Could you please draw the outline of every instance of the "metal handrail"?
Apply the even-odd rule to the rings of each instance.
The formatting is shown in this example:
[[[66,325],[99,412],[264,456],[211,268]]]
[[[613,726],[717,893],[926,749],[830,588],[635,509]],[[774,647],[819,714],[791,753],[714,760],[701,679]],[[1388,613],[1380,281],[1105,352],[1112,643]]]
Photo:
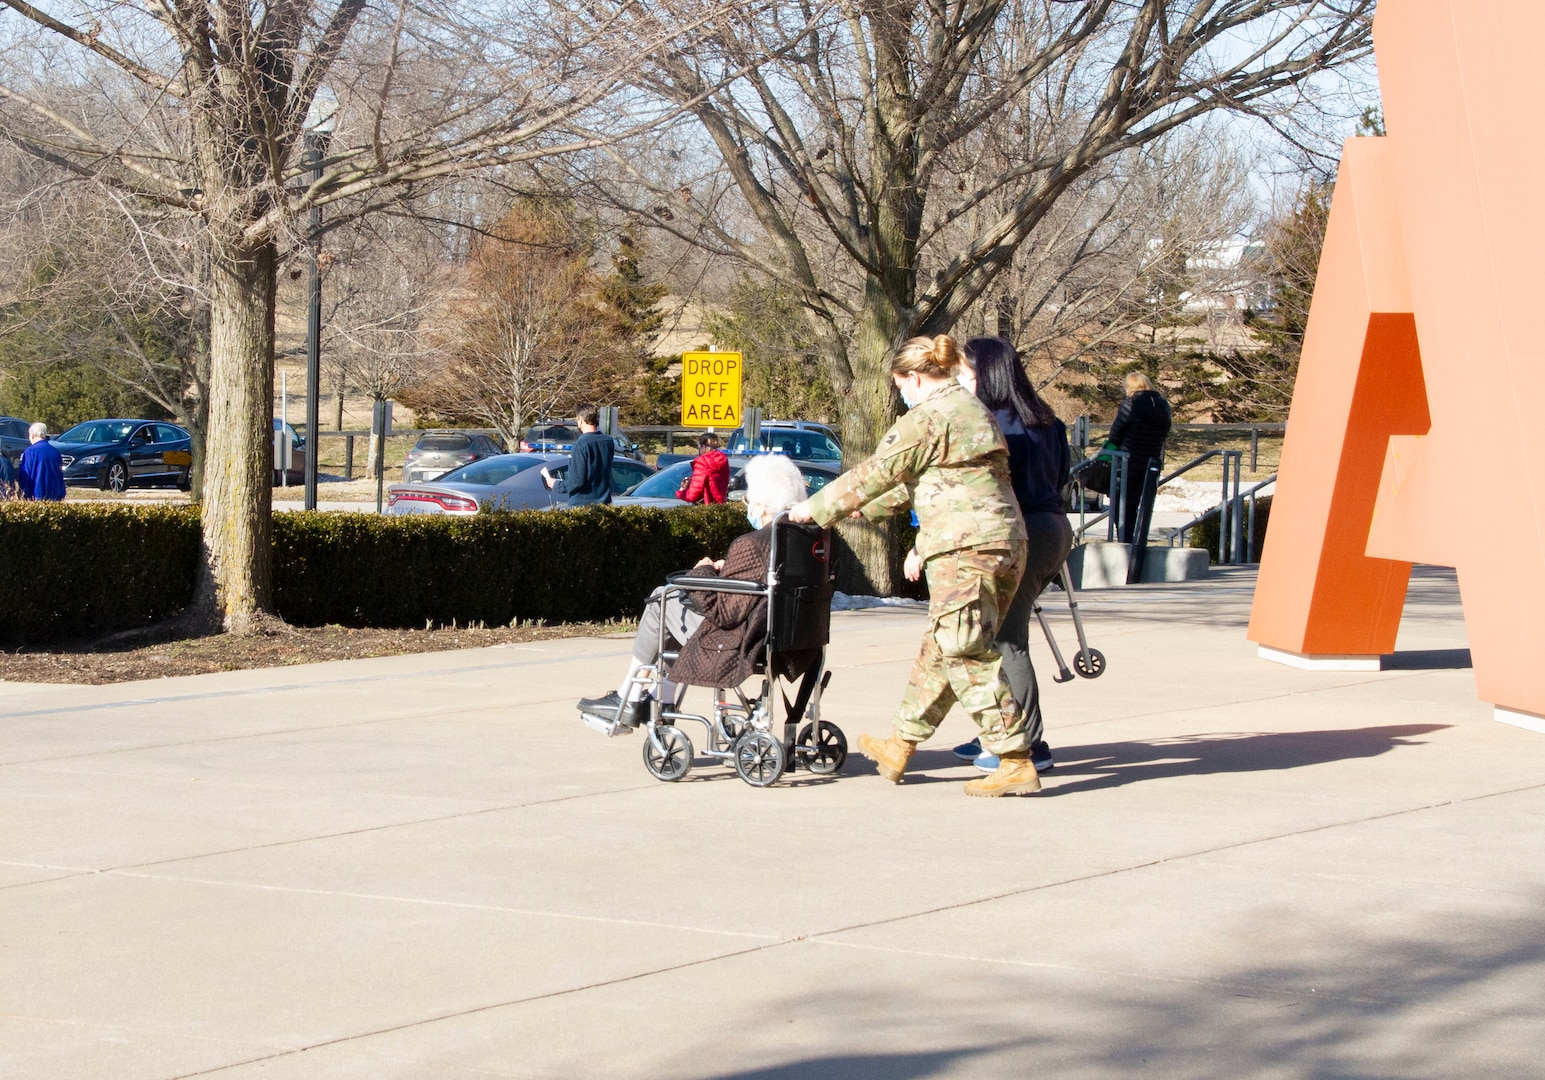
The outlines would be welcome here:
[[[1234,562],[1243,564],[1254,550],[1256,500],[1260,491],[1276,482],[1278,474],[1273,474],[1234,496],[1236,518],[1239,511],[1239,505],[1248,498],[1249,502],[1248,516],[1245,520],[1243,551],[1238,551]],[[1186,536],[1191,529],[1224,510],[1226,503],[1220,503],[1185,524],[1170,528],[1166,536],[1167,546],[1174,547],[1178,538]],[[1220,562],[1223,562],[1224,548],[1222,529],[1220,525]]]
[[[1219,449],[1207,451],[1159,479],[1155,487],[1155,493],[1166,484],[1214,457],[1238,452]],[[1086,520],[1081,515],[1079,525],[1075,530],[1075,537],[1081,537],[1084,532],[1095,525],[1110,518],[1112,514],[1108,511]],[[1091,465],[1099,458],[1097,454],[1082,461],[1070,470],[1070,477],[1076,481],[1076,474]],[[1111,498],[1112,508],[1117,504],[1113,494]],[[1112,487],[1117,487],[1113,482]]]

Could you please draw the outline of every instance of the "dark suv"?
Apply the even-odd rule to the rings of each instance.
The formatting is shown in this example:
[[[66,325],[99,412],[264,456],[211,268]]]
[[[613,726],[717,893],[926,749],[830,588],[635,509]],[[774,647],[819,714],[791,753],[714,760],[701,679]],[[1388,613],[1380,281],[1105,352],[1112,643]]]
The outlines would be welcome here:
[[[448,429],[425,432],[406,456],[403,471],[403,482],[416,483],[434,480],[456,468],[503,452],[496,442],[486,434]]]
[[[754,451],[744,429],[737,429],[730,436],[726,451],[733,458],[757,452],[770,452],[783,453],[795,460],[831,463],[840,466],[843,458],[842,449],[836,433],[829,427],[815,422],[765,420],[760,423],[758,447]]]
[[[543,421],[527,428],[519,442],[518,451],[524,453],[570,453],[581,433],[577,423],[568,421]],[[643,460],[638,448],[623,434],[614,435],[615,454],[636,460]]]
[[[167,422],[121,419],[102,419],[77,424],[52,440],[62,457],[65,484],[70,485],[95,485],[107,490],[122,492],[134,485],[174,484],[181,490],[189,490],[192,459],[190,434],[185,430]]]

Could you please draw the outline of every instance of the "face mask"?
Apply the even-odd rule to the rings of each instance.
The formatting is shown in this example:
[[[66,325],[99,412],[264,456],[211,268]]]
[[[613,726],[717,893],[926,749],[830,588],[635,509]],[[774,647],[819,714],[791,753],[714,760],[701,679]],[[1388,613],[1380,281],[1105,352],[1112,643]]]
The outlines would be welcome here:
[[[918,398],[915,398],[912,392],[912,384],[902,384],[899,388],[900,394],[905,405],[910,409],[915,407],[918,403]]]
[[[754,529],[759,529],[763,527],[764,521],[759,511],[754,508],[748,507],[746,513],[748,521]]]
[[[976,379],[973,373],[963,370],[957,374],[956,379],[959,385],[974,395],[976,390]]]

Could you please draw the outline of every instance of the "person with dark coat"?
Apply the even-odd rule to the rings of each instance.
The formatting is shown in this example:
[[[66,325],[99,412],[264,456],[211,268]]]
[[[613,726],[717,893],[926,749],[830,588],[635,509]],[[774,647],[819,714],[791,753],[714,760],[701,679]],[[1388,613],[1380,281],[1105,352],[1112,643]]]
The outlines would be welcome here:
[[[562,484],[570,507],[612,503],[612,465],[615,449],[614,438],[599,431],[599,409],[593,405],[583,405],[576,411],[577,422],[582,433],[571,449],[570,463]],[[544,466],[542,475],[549,488],[554,488],[555,482]]]
[[[1125,385],[1128,396],[1121,403],[1105,444],[1128,453],[1126,494],[1122,510],[1120,537],[1122,543],[1137,545],[1130,567],[1129,581],[1140,580],[1144,553],[1157,485],[1163,462],[1163,449],[1172,425],[1171,407],[1144,374],[1134,372],[1127,375]]]
[[[15,468],[9,458],[0,452],[0,500],[4,500],[17,497],[19,493]]]
[[[1031,760],[1040,774],[1055,766],[1051,748],[1046,744],[1037,680],[1028,650],[1035,601],[1050,582],[1058,576],[1075,539],[1063,505],[1062,490],[1068,479],[1071,458],[1065,426],[1034,389],[1012,344],[999,336],[967,340],[958,379],[993,413],[1008,446],[1010,479],[1025,525],[1028,548],[1025,572],[999,627],[996,642],[1011,689],[1026,718]],[[999,756],[982,751],[979,739],[956,747],[955,755],[989,773],[999,768]]]
[[[62,456],[49,440],[46,424],[39,422],[31,425],[29,432],[31,444],[23,454],[17,476],[22,498],[43,501],[63,501],[66,491],[63,476]]]
[[[578,701],[579,711],[634,727],[646,720],[649,713],[641,671],[659,664],[660,631],[663,623],[666,645],[679,644],[679,654],[661,685],[661,702],[668,708],[675,707],[686,684],[718,688],[739,686],[749,676],[766,641],[766,601],[763,597],[713,592],[670,593],[660,587],[650,594],[633,643],[631,664],[617,691]],[[790,459],[777,455],[755,456],[746,466],[746,515],[754,530],[735,538],[722,560],[702,559],[693,570],[694,575],[765,583],[768,569],[773,518],[806,498],[804,479]]]
[[[693,461],[689,480],[676,492],[676,497],[690,503],[719,504],[726,501],[730,476],[729,459],[720,448],[721,440],[714,433],[707,433],[698,440],[699,453]]]

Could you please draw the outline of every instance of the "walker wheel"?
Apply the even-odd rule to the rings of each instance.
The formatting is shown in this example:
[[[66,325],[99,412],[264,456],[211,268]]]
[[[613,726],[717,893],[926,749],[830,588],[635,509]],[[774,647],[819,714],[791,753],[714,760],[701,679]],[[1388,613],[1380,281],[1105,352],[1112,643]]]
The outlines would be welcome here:
[[[1073,659],[1073,667],[1079,676],[1090,679],[1096,678],[1105,672],[1106,662],[1104,656],[1097,650],[1091,648],[1077,652]]]
[[[830,775],[840,770],[848,755],[848,746],[844,733],[834,724],[823,720],[818,722],[818,735],[816,725],[806,724],[799,733],[796,742],[797,753],[800,748],[809,748],[808,753],[799,755],[799,759],[813,773],[820,775]]]
[[[782,743],[767,732],[752,731],[741,738],[734,747],[734,767],[741,779],[755,787],[765,788],[777,782],[785,771],[786,757]]]
[[[647,769],[657,779],[670,782],[680,780],[691,770],[694,754],[692,744],[684,732],[671,725],[656,725],[651,732],[647,727],[641,753]]]

